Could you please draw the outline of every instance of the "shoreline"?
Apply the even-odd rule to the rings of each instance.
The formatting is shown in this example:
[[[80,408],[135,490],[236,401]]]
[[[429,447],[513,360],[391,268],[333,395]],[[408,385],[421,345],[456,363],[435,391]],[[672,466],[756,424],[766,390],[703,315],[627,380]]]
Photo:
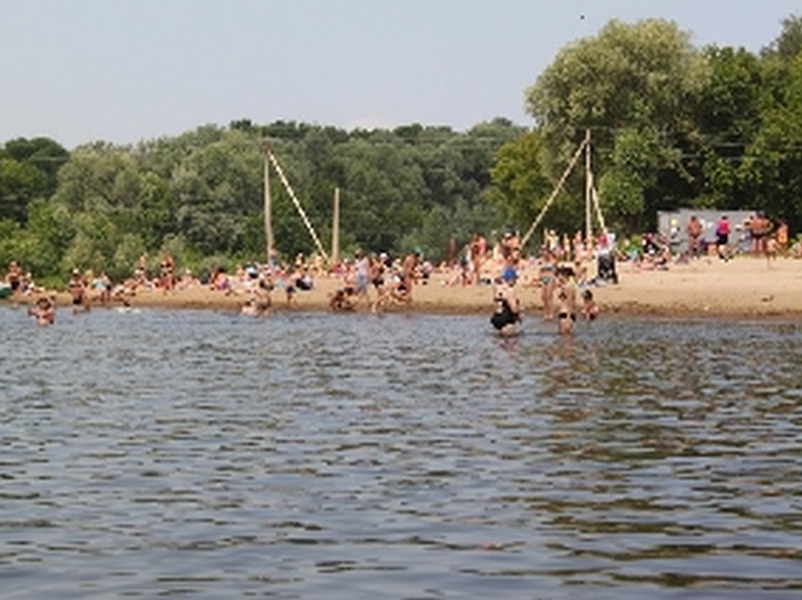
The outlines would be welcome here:
[[[802,317],[802,261],[780,257],[769,266],[765,258],[743,256],[724,264],[708,257],[682,265],[672,265],[666,270],[637,271],[632,263],[617,263],[619,283],[590,287],[601,310],[601,318],[607,315],[657,317],[736,318],[788,320]],[[469,286],[448,286],[447,281],[454,275],[434,273],[428,283],[414,286],[412,306],[389,306],[384,313],[441,314],[492,314],[492,286],[484,284]],[[238,311],[247,297],[247,292],[229,293],[211,290],[207,286],[198,285],[165,294],[162,290],[140,291],[129,300],[132,308],[146,308]],[[336,277],[322,277],[315,280],[315,290],[297,292],[292,306],[287,306],[283,290],[279,288],[272,293],[272,312],[329,312],[329,296],[343,285]],[[517,290],[525,309],[524,318],[539,318],[541,308],[540,289],[533,284],[537,276],[536,266],[522,268]],[[70,305],[69,296],[64,292],[57,294],[57,303],[62,310]],[[363,302],[352,312],[356,314],[370,314],[369,305]],[[23,305],[34,301],[36,296],[30,296],[16,302]],[[111,302],[110,307],[120,306],[120,302]]]

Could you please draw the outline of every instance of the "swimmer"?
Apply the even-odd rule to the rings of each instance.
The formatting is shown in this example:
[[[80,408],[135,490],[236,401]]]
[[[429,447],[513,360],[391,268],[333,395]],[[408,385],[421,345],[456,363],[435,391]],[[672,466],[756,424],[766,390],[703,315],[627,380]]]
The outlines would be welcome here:
[[[258,316],[258,310],[255,301],[252,299],[247,299],[243,304],[240,310],[240,314],[244,316]]]
[[[28,308],[28,314],[33,317],[35,317],[38,325],[45,326],[53,324],[55,320],[55,304],[49,297],[40,297],[37,301],[35,305]]]

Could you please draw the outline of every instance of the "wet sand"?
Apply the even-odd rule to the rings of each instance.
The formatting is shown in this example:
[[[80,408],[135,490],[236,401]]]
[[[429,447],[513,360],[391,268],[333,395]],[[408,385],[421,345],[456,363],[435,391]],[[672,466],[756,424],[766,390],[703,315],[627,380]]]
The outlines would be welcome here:
[[[787,317],[802,316],[802,260],[779,258],[769,267],[765,258],[738,257],[726,264],[712,258],[703,258],[686,265],[672,265],[666,270],[641,271],[626,263],[618,263],[619,284],[591,287],[603,314],[674,316]],[[394,305],[388,308],[387,312],[407,311],[436,314],[472,314],[489,313],[492,309],[490,285],[449,286],[447,282],[455,275],[435,273],[427,284],[415,286],[411,306]],[[238,310],[247,297],[247,292],[227,294],[199,285],[167,294],[160,290],[140,292],[130,300],[133,307],[146,307]],[[288,307],[284,290],[278,287],[272,294],[274,311],[329,311],[329,295],[342,286],[341,281],[333,277],[316,278],[314,291],[297,291],[293,304]],[[533,282],[536,278],[536,268],[530,267],[523,271],[518,284],[518,292],[527,313],[537,315],[541,309],[540,290]],[[369,312],[368,303],[357,305],[356,312]],[[60,304],[69,299],[60,297]]]

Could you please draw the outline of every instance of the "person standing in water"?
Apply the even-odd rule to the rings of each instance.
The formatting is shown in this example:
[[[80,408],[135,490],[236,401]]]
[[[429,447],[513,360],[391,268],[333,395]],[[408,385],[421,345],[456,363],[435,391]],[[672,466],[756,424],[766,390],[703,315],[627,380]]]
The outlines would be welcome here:
[[[582,294],[583,304],[581,313],[584,320],[591,321],[595,320],[598,316],[599,312],[599,308],[594,299],[593,292],[587,288]]]
[[[46,326],[54,323],[55,319],[55,303],[50,297],[42,296],[36,301],[35,305],[28,308],[28,314],[36,319],[38,325],[42,326]]]
[[[514,288],[517,278],[517,274],[514,268],[508,267],[503,272],[495,287],[493,299],[495,307],[495,311],[491,318],[491,323],[498,332],[503,335],[511,335],[516,333],[516,324],[521,321],[522,308]]]

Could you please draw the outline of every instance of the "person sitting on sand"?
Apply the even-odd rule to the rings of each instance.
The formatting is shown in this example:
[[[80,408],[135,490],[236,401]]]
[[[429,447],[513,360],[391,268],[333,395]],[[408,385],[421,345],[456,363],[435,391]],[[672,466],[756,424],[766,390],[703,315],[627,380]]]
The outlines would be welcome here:
[[[194,277],[191,270],[187,268],[182,275],[180,280],[176,283],[177,289],[184,289],[188,288],[197,284],[197,281]]]
[[[311,291],[314,287],[314,282],[311,274],[308,267],[303,267],[300,275],[295,280],[295,286],[298,290],[307,291]]]
[[[10,287],[13,295],[17,295],[21,289],[23,276],[22,269],[16,261],[11,261],[5,277],[5,281]]]
[[[494,328],[502,335],[509,335],[515,333],[516,326],[521,320],[522,308],[519,300],[516,295],[514,287],[517,279],[517,273],[513,267],[507,267],[503,272],[496,284],[493,297],[495,307],[495,311],[490,320]]]
[[[241,307],[240,314],[247,316],[264,316],[269,315],[272,304],[270,293],[272,290],[272,282],[260,275],[259,282],[255,289],[249,292],[249,296]]]
[[[28,308],[28,314],[33,317],[35,317],[38,325],[42,326],[46,326],[54,323],[55,319],[55,304],[48,296],[42,296],[36,301],[35,305]]]
[[[220,267],[216,267],[212,272],[209,279],[209,286],[211,290],[218,291],[223,291],[227,295],[232,293],[231,284],[230,280],[224,268]]]
[[[391,276],[389,290],[391,299],[406,305],[410,305],[412,301],[412,289],[414,278],[407,270],[400,273],[396,273]]]
[[[347,287],[336,290],[333,294],[330,295],[329,306],[330,310],[337,312],[353,311],[355,307],[356,299],[355,289],[352,287]]]

